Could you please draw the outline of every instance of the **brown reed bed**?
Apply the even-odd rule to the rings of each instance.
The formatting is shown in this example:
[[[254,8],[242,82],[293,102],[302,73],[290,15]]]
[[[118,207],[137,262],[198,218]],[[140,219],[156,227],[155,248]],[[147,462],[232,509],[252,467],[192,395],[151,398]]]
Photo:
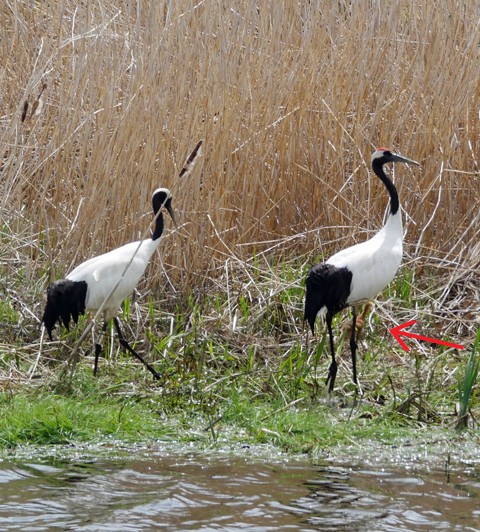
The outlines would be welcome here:
[[[477,158],[480,141],[479,7],[452,0],[441,4],[394,1],[375,2],[203,1],[150,2],[140,5],[132,0],[80,3],[69,0],[34,2],[12,0],[0,6],[0,52],[4,62],[0,72],[0,131],[2,292],[21,316],[21,324],[6,324],[10,346],[20,328],[24,339],[36,345],[45,286],[82,260],[140,236],[150,220],[150,194],[158,185],[171,188],[181,228],[177,233],[169,229],[139,291],[156,299],[164,292],[174,301],[185,301],[192,293],[196,302],[204,295],[221,294],[223,299],[217,319],[231,327],[240,295],[250,300],[252,324],[276,308],[281,310],[286,330],[293,337],[301,334],[302,285],[305,268],[318,258],[371,235],[381,224],[387,201],[382,185],[371,175],[369,160],[374,147],[383,144],[423,163],[421,169],[400,168],[394,171],[404,210],[406,257],[401,275],[404,299],[392,288],[376,312],[391,325],[419,315],[441,334],[471,338],[480,321],[480,178]],[[187,155],[199,139],[204,139],[203,156],[187,181],[176,177]],[[244,345],[263,331],[250,325]],[[270,331],[261,341],[270,346],[278,333]]]

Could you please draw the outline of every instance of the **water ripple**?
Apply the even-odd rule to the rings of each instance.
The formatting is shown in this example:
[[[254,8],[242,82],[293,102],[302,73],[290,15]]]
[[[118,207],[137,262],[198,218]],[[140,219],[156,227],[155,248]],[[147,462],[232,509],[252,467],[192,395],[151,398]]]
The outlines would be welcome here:
[[[284,530],[400,531],[415,530],[477,530],[480,515],[476,503],[480,495],[479,471],[472,467],[467,471],[414,470],[399,467],[319,466],[295,461],[270,463],[248,457],[219,456],[213,457],[199,454],[168,455],[149,453],[142,459],[54,459],[50,460],[0,463],[0,483],[2,487],[2,503],[0,507],[0,530],[39,531],[56,530],[79,531],[199,530],[206,531],[224,530],[228,531],[253,530],[260,532]]]

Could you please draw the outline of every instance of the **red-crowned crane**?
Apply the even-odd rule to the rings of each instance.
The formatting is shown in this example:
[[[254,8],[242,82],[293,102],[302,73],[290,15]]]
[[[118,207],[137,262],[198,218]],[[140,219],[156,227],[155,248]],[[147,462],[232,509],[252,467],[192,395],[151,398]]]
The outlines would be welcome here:
[[[158,248],[164,228],[164,219],[161,210],[165,206],[176,226],[172,202],[172,195],[167,188],[159,188],[152,194],[152,203],[155,216],[155,226],[151,238],[129,243],[104,254],[92,258],[79,265],[63,279],[55,281],[47,288],[47,303],[42,320],[51,340],[53,330],[57,321],[62,323],[68,330],[71,318],[77,324],[79,314],[84,314],[86,310],[97,310],[104,304],[103,311],[104,323],[102,332],[106,331],[108,321],[113,318],[114,323],[121,345],[144,364],[157,380],[160,376],[128,343],[122,333],[117,315],[120,305],[133,291],[143,275],[153,253]],[[95,357],[94,374],[96,374],[101,345],[97,343],[95,347]]]
[[[337,370],[332,329],[332,320],[335,314],[351,305],[353,318],[351,330],[350,345],[352,360],[353,381],[358,386],[356,366],[356,353],[357,345],[355,337],[356,323],[356,307],[376,297],[393,279],[401,263],[403,235],[402,218],[397,190],[382,168],[386,163],[395,162],[418,165],[419,163],[394,153],[385,148],[379,148],[372,154],[372,169],[384,184],[390,196],[390,212],[384,227],[367,241],[342,250],[323,263],[319,263],[312,267],[307,274],[304,318],[308,323],[314,335],[315,316],[325,312],[332,360],[326,382],[329,387],[329,393],[333,392]]]

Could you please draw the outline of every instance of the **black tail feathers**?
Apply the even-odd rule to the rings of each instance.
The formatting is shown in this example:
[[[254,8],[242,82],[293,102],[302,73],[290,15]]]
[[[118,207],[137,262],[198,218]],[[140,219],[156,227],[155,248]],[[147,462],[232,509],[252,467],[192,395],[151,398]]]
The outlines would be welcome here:
[[[42,320],[47,330],[50,340],[52,340],[52,332],[57,321],[62,322],[68,331],[71,318],[77,324],[79,315],[85,313],[85,305],[87,289],[87,283],[84,281],[73,281],[66,279],[62,279],[51,284],[47,290],[47,302]]]
[[[309,270],[306,281],[306,290],[304,318],[309,324],[313,334],[316,316],[321,309],[325,307],[331,316],[345,308],[351,290],[352,276],[352,272],[346,268],[338,268],[330,264],[324,263],[319,263]]]

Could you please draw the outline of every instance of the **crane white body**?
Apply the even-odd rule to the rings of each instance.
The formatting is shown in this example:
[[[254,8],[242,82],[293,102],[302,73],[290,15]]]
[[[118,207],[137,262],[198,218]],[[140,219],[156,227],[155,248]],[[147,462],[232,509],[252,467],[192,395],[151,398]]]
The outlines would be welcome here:
[[[116,315],[121,304],[132,292],[142,277],[154,252],[159,247],[160,237],[155,240],[148,238],[141,242],[137,241],[129,243],[99,256],[89,259],[78,266],[67,275],[66,279],[73,281],[85,281],[87,285],[85,304],[86,310],[95,310],[99,309],[117,283],[121,279],[118,285],[104,305],[104,317],[106,322]]]
[[[400,209],[395,215],[390,215],[384,227],[369,240],[342,250],[331,257],[325,262],[339,268],[346,267],[352,272],[351,290],[346,302],[348,306],[358,304],[375,298],[394,278],[401,264],[403,251],[403,229]]]

